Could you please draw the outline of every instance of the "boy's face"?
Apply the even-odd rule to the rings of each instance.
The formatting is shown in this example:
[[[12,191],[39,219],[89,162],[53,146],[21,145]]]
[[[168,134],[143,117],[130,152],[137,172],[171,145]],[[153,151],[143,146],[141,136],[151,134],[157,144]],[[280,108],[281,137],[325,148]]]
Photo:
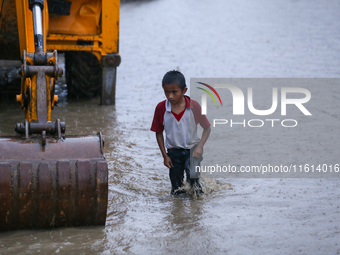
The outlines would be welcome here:
[[[176,105],[181,103],[184,95],[186,93],[187,89],[186,86],[182,91],[180,87],[176,84],[165,84],[163,87],[166,97],[172,105]]]

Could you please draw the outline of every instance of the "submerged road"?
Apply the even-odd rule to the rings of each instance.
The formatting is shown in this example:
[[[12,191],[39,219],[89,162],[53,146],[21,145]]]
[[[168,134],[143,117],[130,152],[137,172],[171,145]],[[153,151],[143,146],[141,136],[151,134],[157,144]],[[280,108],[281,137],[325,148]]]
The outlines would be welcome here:
[[[76,228],[0,233],[0,254],[238,254],[340,254],[340,179],[229,179],[225,177],[212,178],[208,175],[203,175],[206,194],[202,199],[194,199],[189,195],[178,198],[171,197],[168,171],[165,167],[153,133],[149,131],[155,107],[158,102],[165,99],[161,85],[162,76],[169,70],[179,69],[185,74],[188,85],[190,79],[195,77],[236,78],[340,78],[340,1],[296,0],[259,1],[239,0],[194,1],[161,0],[126,3],[121,4],[120,37],[120,51],[122,62],[118,69],[118,77],[116,106],[99,107],[97,99],[87,102],[69,102],[65,100],[53,111],[53,119],[60,118],[67,123],[67,135],[96,134],[99,130],[106,136],[105,156],[109,164],[109,200],[106,226],[94,228]],[[0,109],[0,136],[14,135],[13,125],[23,119],[23,112],[15,106]],[[234,141],[237,147],[229,151],[232,158],[241,158],[246,145],[238,144]],[[59,93],[65,94],[65,86],[59,83]],[[339,91],[334,91],[334,97],[340,99]],[[334,125],[339,126],[339,118],[334,118]]]

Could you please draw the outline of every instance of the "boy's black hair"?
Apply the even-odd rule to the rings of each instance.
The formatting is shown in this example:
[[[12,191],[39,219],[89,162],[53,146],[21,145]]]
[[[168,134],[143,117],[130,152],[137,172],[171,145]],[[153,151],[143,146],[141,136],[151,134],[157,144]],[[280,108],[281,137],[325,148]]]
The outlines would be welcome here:
[[[164,76],[162,80],[162,86],[170,84],[176,84],[181,88],[182,92],[186,86],[185,78],[183,74],[180,71],[174,70],[170,71],[168,71]]]

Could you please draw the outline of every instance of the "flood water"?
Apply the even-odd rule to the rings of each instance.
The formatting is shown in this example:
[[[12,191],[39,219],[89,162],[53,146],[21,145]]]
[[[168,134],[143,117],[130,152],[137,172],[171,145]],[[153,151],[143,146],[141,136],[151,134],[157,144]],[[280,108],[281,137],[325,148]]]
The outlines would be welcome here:
[[[95,134],[100,130],[105,136],[105,156],[109,166],[109,197],[107,218],[105,227],[71,228],[0,233],[0,254],[219,254],[340,254],[340,179],[240,179],[212,178],[208,175],[202,175],[206,194],[198,200],[188,194],[181,197],[172,197],[169,193],[171,188],[168,174],[157,145],[154,133],[149,131],[157,102],[165,99],[161,85],[161,80],[165,72],[178,68],[185,74],[188,85],[191,77],[280,77],[289,78],[340,77],[340,2],[335,0],[260,0],[256,1],[206,0],[161,0],[125,3],[121,4],[120,31],[120,51],[122,62],[118,69],[116,106],[98,107],[99,100],[66,102],[63,82],[59,83],[58,92],[63,102],[53,112],[53,119],[59,118],[67,124],[67,135]],[[0,108],[0,136],[14,135],[14,124],[23,121],[24,114],[15,104]]]

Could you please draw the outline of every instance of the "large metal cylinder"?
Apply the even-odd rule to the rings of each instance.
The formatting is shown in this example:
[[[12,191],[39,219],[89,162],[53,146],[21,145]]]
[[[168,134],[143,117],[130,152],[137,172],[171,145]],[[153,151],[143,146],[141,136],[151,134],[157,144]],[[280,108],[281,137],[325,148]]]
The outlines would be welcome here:
[[[105,225],[107,205],[108,185],[108,167],[102,153],[103,143],[97,135],[88,137],[69,137],[64,140],[48,139],[46,146],[42,147],[37,140],[32,139],[26,140],[15,138],[0,138],[0,231],[20,229],[64,227],[71,226]]]

